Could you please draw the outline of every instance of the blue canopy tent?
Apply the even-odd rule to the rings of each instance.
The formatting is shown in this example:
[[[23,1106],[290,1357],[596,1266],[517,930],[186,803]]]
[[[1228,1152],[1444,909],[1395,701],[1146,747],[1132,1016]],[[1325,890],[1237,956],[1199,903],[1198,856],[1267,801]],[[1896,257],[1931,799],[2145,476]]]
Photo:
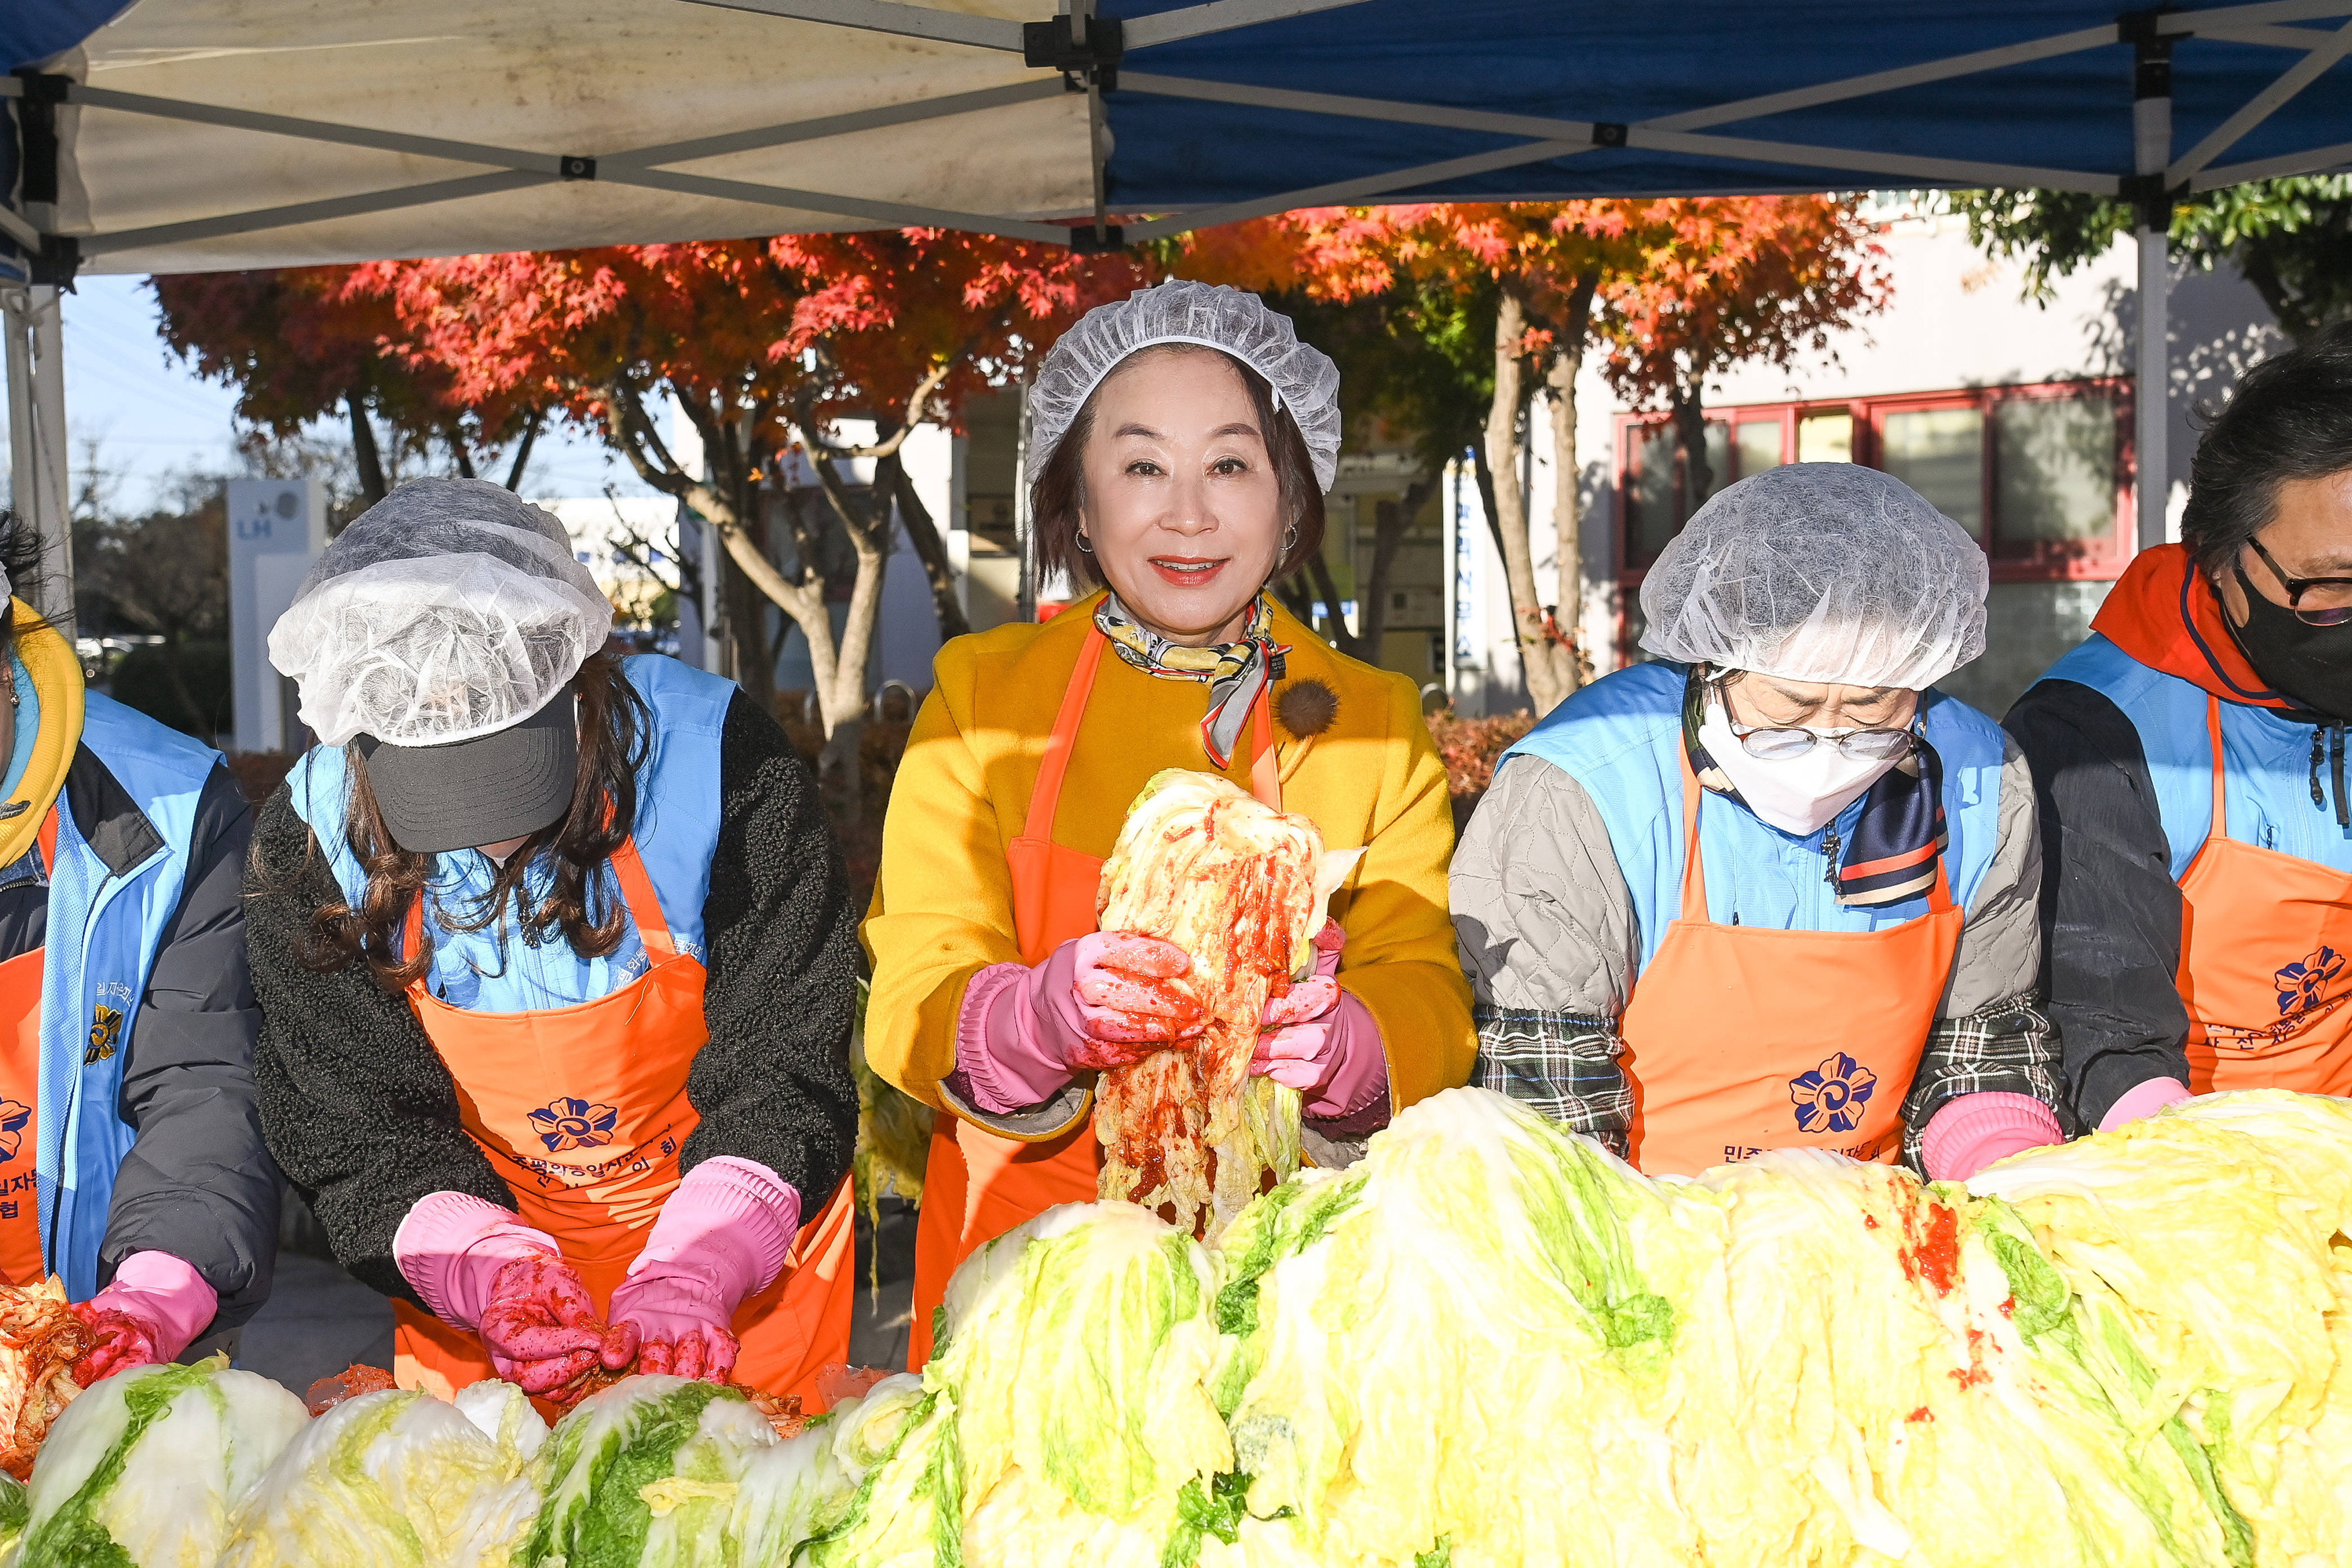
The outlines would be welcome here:
[[[2286,0],[2126,11],[2071,0],[1857,7],[1815,0],[1219,0],[1186,5],[1092,3],[1038,18],[1032,0],[961,0],[953,8],[871,0],[53,0],[0,16],[13,135],[0,140],[0,244],[14,245],[8,336],[19,503],[63,533],[63,436],[52,292],[80,270],[179,271],[878,226],[932,225],[1102,247],[1308,205],[1930,186],[2032,185],[2134,199],[2143,208],[2141,377],[2162,377],[2165,213],[2179,195],[2248,179],[2352,167],[2352,0]],[[2139,398],[2143,484],[2162,474],[2162,396]],[[2163,508],[2143,494],[2143,529],[2160,528]]]

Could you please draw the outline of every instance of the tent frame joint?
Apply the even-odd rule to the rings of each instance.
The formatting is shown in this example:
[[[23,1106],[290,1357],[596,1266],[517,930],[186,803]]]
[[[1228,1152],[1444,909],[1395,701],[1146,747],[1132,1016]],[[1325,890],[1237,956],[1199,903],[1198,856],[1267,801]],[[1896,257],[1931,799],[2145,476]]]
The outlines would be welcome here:
[[[1592,145],[1604,148],[1622,148],[1626,146],[1630,129],[1628,124],[1623,122],[1594,122],[1591,129]]]
[[[560,180],[567,182],[582,181],[592,182],[597,180],[597,159],[593,156],[574,154],[559,155],[557,174]]]
[[[1070,232],[1069,247],[1076,255],[1111,254],[1124,251],[1128,247],[1124,227],[1118,224],[1097,225],[1089,223],[1081,223],[1073,226]]]
[[[79,243],[76,237],[44,233],[40,251],[26,257],[26,280],[32,285],[56,287],[71,293],[81,261]]]
[[[14,73],[21,86],[20,100],[26,104],[56,106],[67,103],[74,80],[67,75],[23,69]]]
[[[1091,87],[1107,93],[1117,89],[1118,68],[1124,54],[1123,26],[1119,20],[1089,14],[1078,18],[1065,13],[1041,22],[1024,23],[1022,26],[1024,62],[1031,68],[1060,70],[1067,91],[1085,92]],[[1083,27],[1082,35],[1073,26],[1074,21]]]
[[[2172,44],[2180,38],[2193,36],[2189,30],[2179,27],[2159,31],[2163,22],[2180,14],[2179,6],[2168,4],[2121,13],[2116,19],[2117,42],[2134,45],[2144,61],[2160,50],[2160,57],[2168,60]]]
[[[2189,183],[2168,186],[2162,171],[2125,176],[2118,181],[2118,197],[2136,210],[2138,227],[2152,231],[2168,231],[2173,211],[2178,203],[2190,193]]]

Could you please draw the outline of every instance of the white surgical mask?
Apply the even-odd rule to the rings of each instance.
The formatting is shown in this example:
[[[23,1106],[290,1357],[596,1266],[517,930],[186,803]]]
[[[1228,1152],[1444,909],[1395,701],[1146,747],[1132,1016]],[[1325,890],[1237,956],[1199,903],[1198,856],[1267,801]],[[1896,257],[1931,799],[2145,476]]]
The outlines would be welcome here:
[[[1769,825],[1791,835],[1807,837],[1821,830],[1895,765],[1896,759],[1875,760],[1849,758],[1836,744],[1817,743],[1800,757],[1773,762],[1750,755],[1734,733],[1720,699],[1709,698],[1698,732],[1699,743],[1728,778],[1755,815]],[[1825,736],[1837,731],[1816,731]]]

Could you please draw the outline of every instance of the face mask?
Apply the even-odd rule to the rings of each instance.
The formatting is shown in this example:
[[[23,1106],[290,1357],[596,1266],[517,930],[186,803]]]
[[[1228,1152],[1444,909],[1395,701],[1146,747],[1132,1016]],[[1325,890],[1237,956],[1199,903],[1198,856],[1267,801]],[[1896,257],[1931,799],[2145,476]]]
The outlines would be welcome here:
[[[1764,822],[1792,836],[1809,837],[1822,829],[1896,764],[1895,760],[1850,759],[1833,743],[1817,743],[1800,757],[1772,762],[1750,755],[1734,734],[1720,700],[1709,700],[1698,732],[1700,744],[1736,786],[1743,801]]]
[[[2316,711],[2337,719],[2352,720],[2352,626],[2314,626],[2259,593],[2241,566],[2234,569],[2250,610],[2247,624],[2231,628],[2257,673],[2275,690]]]

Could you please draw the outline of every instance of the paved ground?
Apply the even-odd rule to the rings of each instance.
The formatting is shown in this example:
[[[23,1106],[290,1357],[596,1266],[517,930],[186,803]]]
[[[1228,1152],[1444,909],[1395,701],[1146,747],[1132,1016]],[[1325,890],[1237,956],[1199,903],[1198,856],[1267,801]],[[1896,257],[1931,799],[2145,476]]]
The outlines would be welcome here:
[[[389,1368],[392,1361],[392,1312],[388,1301],[323,1258],[323,1238],[306,1211],[289,1215],[271,1300],[243,1331],[236,1364],[266,1374],[299,1394],[314,1381],[357,1363]],[[861,1215],[858,1224],[858,1279],[850,1353],[853,1363],[898,1370],[905,1364],[911,1301],[914,1209],[898,1199],[882,1200],[878,1297],[869,1285],[877,1238]]]

